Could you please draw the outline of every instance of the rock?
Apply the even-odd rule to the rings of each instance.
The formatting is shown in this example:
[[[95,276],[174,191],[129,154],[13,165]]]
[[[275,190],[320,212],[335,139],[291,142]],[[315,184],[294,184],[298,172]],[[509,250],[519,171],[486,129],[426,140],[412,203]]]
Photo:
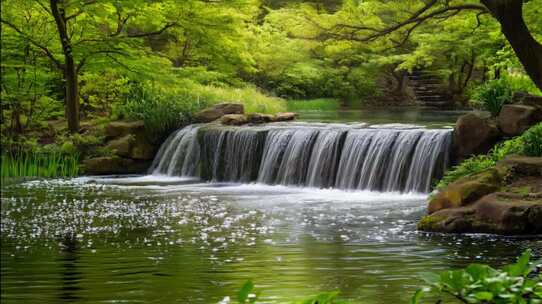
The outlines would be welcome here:
[[[538,96],[529,94],[530,93],[523,92],[519,91],[521,92],[516,92],[513,94],[512,101],[513,104],[519,104],[531,106],[538,108],[542,108],[542,96]]]
[[[127,174],[144,173],[150,165],[150,161],[143,162],[130,159],[115,156],[111,157],[100,157],[88,159],[83,161],[82,169],[85,174],[94,175],[123,174]]]
[[[542,233],[542,199],[530,199],[527,197],[518,198],[507,193],[494,193],[485,196],[471,206],[441,210],[435,213],[425,217],[419,222],[418,229],[425,231],[429,231],[451,233],[492,233],[508,235],[533,235]]]
[[[499,129],[505,134],[509,136],[514,136],[521,135],[525,131],[538,122],[542,121],[542,109],[532,106],[526,105],[512,104],[504,105],[500,112],[497,120]]]
[[[511,172],[512,175],[521,177],[526,176],[536,176],[534,177],[542,176],[542,157],[536,157],[518,156],[512,155],[505,158],[497,163],[497,167],[506,167],[507,170]]]
[[[233,103],[221,103],[208,108],[203,110],[195,114],[195,119],[199,122],[208,123],[206,122],[211,122],[227,114],[244,114],[244,108],[243,104]]]
[[[462,160],[474,154],[484,154],[488,152],[500,138],[500,133],[495,123],[488,118],[481,117],[480,115],[474,113],[469,113],[458,118],[454,131],[454,148],[455,158],[458,160]]]
[[[145,127],[143,121],[126,122],[120,121],[116,121],[108,124],[105,129],[105,134],[108,139],[120,137],[125,136],[129,134],[135,134],[144,133]]]
[[[132,148],[129,157],[133,159],[142,160],[153,160],[154,157],[156,152],[156,147],[146,141],[136,140],[136,141],[132,146]]]
[[[274,121],[278,122],[283,121],[290,121],[295,119],[298,115],[297,113],[289,112],[283,112],[285,113],[280,113],[276,114],[273,120]]]
[[[135,140],[135,136],[130,134],[117,139],[113,140],[110,141],[106,146],[107,149],[116,151],[115,152],[115,154],[124,157],[130,157],[132,149],[132,146]]]
[[[251,123],[255,124],[266,123],[271,122],[274,118],[274,116],[269,114],[253,113],[247,115],[248,122]]]
[[[227,114],[221,117],[221,123],[225,125],[242,125],[248,123],[248,121],[247,117],[243,114]]]
[[[497,190],[501,187],[503,175],[506,175],[506,168],[490,168],[490,169],[472,176],[462,178],[449,185],[430,199],[428,207],[428,213],[431,214],[440,210],[450,208],[455,208],[465,206],[488,194]]]

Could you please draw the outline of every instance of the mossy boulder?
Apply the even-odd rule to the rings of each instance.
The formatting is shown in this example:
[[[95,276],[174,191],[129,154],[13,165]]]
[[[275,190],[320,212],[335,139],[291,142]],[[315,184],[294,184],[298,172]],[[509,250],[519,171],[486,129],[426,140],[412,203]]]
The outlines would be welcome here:
[[[220,118],[225,115],[230,114],[244,114],[244,108],[243,104],[235,103],[221,103],[205,109],[195,114],[195,119],[199,122],[206,123],[211,122]]]
[[[149,161],[146,162],[138,161],[131,159],[115,156],[109,156],[105,157],[98,157],[85,160],[84,159],[81,170],[86,174],[93,175],[127,174],[131,174],[144,173],[150,165]]]
[[[428,213],[431,214],[442,209],[465,206],[473,202],[487,194],[491,193],[497,190],[501,187],[503,177],[506,173],[506,168],[491,168],[487,170],[472,176],[463,178],[449,185],[443,190],[433,196],[429,202]]]
[[[515,195],[500,192],[490,194],[485,196],[471,205],[458,208],[444,209],[427,216],[422,219],[418,224],[418,229],[424,231],[451,233],[490,233],[508,235],[533,235],[542,234],[542,199],[537,199],[524,195]]]
[[[131,134],[135,135],[136,134],[143,134],[145,130],[145,126],[143,121],[132,121],[128,122],[124,121],[116,121],[108,124],[105,129],[105,134],[107,139],[122,137]]]
[[[222,124],[227,125],[235,125],[237,126],[245,124],[249,122],[248,117],[243,114],[228,114],[223,116],[222,116],[220,120]]]
[[[254,124],[267,123],[273,121],[274,117],[274,116],[270,114],[255,113],[251,113],[247,115],[247,119],[249,123]]]
[[[132,146],[135,141],[135,136],[131,134],[129,134],[119,138],[109,141],[107,145],[106,144],[106,149],[108,149],[112,151],[117,155],[123,157],[130,157],[131,152],[132,150]]]

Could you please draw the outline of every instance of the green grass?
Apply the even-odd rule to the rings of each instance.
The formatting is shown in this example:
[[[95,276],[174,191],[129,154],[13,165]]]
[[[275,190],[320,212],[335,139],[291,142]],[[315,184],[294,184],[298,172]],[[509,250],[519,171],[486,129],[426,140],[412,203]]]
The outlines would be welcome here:
[[[335,111],[339,109],[340,103],[338,99],[328,98],[317,98],[319,99],[301,100],[287,100],[287,107],[288,111],[294,112],[311,111]]]
[[[13,154],[3,153],[1,157],[1,178],[12,177],[67,177],[76,176],[79,171],[79,159],[78,155],[67,155],[59,153],[40,153],[18,152]]]

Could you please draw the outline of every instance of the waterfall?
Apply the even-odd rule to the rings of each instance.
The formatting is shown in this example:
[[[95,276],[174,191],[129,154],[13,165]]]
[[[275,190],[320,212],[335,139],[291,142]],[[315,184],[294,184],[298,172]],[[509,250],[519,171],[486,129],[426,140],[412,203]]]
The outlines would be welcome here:
[[[269,124],[257,126],[229,127],[210,125],[191,125],[174,132],[162,145],[149,171],[153,174],[198,177],[204,180],[248,183],[255,182],[273,185],[290,185],[323,188],[334,188],[350,190],[394,191],[409,192],[429,192],[434,179],[440,178],[450,164],[451,130],[441,129],[430,130],[417,128],[400,129],[396,127],[366,128],[344,125],[308,124]]]

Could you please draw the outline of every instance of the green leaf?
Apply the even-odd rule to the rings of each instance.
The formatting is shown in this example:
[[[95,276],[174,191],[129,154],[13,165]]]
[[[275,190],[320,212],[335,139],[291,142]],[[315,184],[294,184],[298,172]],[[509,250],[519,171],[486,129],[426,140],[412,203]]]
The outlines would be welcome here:
[[[419,304],[421,303],[421,299],[424,293],[423,289],[418,289],[415,293],[411,299],[411,304]]]
[[[241,303],[246,303],[248,299],[249,295],[252,291],[254,287],[254,285],[250,279],[249,281],[245,282],[243,286],[241,288],[238,293],[238,301]]]
[[[493,299],[493,294],[489,292],[482,291],[480,292],[475,293],[475,298],[481,301],[489,301]]]
[[[530,271],[529,263],[531,255],[531,250],[529,249],[523,252],[523,253],[516,263],[508,266],[509,267],[505,267],[505,271],[511,276],[523,276],[527,275]]]

